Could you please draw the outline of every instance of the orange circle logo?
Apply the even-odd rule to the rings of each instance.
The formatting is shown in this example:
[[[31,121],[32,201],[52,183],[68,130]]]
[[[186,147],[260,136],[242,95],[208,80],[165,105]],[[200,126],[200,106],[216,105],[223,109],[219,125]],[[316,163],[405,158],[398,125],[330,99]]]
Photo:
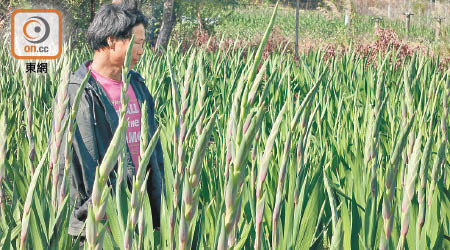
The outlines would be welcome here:
[[[25,35],[25,39],[30,42],[35,44],[44,42],[49,36],[50,32],[50,27],[48,23],[44,18],[38,16],[34,16],[29,18],[28,19],[23,26],[23,34]]]

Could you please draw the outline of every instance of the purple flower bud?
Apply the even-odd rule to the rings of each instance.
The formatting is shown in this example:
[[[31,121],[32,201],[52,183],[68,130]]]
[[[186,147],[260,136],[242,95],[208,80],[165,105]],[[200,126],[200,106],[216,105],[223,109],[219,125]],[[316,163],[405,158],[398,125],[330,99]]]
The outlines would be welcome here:
[[[182,109],[182,114],[184,117],[186,113],[188,108],[188,103],[187,102],[183,102]]]
[[[262,223],[262,220],[265,206],[264,205],[264,200],[260,200],[262,201],[258,202],[263,204],[258,204],[256,214],[256,223],[257,225]]]
[[[95,220],[98,221],[102,220],[105,216],[106,207],[107,203],[106,202],[104,203],[99,207],[98,207],[96,212],[95,213]]]
[[[377,182],[375,178],[373,180],[372,178],[371,185],[371,189],[372,195],[375,195],[377,188]]]
[[[389,238],[392,232],[393,224],[393,218],[390,218],[386,229],[385,228],[386,234],[386,238]]]
[[[389,219],[391,215],[390,214],[390,203],[386,200],[388,199],[383,199],[382,214],[382,216],[384,220],[388,220]]]
[[[231,151],[227,150],[228,151],[226,157],[226,164],[228,165],[232,158],[232,156]]]
[[[128,227],[127,228],[125,233],[124,244],[124,248],[128,250],[129,249],[131,249],[132,241],[131,231],[130,231]]]
[[[184,141],[186,134],[186,125],[184,122],[181,126],[180,135],[180,141],[183,142],[184,142]]]
[[[248,116],[243,126],[243,133],[244,135],[247,131],[251,121],[251,117],[249,116]]]
[[[132,212],[131,221],[132,219],[132,225],[135,226],[137,224],[139,215],[139,211],[138,209],[134,209]]]
[[[409,200],[404,198],[402,201],[402,212],[405,213],[409,205]]]
[[[140,235],[142,235],[144,231],[145,223],[145,218],[144,213],[142,207],[141,210],[139,214],[138,228]]]
[[[401,231],[401,235],[405,236],[407,234],[409,227],[409,217],[405,218],[406,222],[402,223]]]
[[[185,184],[184,186],[183,195],[184,202],[188,204],[192,204],[193,196],[192,191],[189,184]]]
[[[184,217],[183,215],[180,221],[179,229],[179,233],[180,249],[185,249],[186,247],[187,240],[188,234],[188,226]]]
[[[64,180],[63,183],[60,187],[60,193],[59,202],[59,206],[61,206],[66,196],[65,187]]]

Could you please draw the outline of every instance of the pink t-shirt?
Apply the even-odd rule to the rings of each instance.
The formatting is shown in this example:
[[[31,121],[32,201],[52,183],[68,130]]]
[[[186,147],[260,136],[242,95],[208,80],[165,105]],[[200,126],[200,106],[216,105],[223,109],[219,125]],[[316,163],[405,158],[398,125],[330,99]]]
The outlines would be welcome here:
[[[139,162],[140,148],[141,115],[141,111],[134,91],[131,85],[129,85],[127,96],[129,100],[127,111],[125,118],[128,119],[128,124],[126,136],[126,140],[131,154],[131,157],[137,171]],[[123,82],[114,80],[107,78],[96,72],[89,67],[95,80],[103,87],[115,109],[118,116],[121,105],[120,99],[121,89]]]

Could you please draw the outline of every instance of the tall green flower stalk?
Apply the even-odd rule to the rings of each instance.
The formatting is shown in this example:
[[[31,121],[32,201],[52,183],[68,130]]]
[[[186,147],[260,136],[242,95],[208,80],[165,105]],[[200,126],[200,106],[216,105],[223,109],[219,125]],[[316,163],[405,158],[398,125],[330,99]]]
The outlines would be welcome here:
[[[334,250],[338,250],[343,249],[343,244],[342,237],[343,235],[342,220],[338,218],[336,201],[335,201],[332,190],[330,185],[330,181],[327,172],[329,171],[328,166],[324,168],[323,172],[324,178],[324,182],[328,196],[331,210],[332,223],[333,237],[332,235],[331,245],[330,249]]]
[[[132,206],[132,216],[131,221],[134,227],[136,227],[136,222],[143,226],[145,218],[143,208],[144,197],[147,193],[146,185],[148,180],[148,175],[149,174],[145,175],[146,171],[146,167],[141,166],[147,166],[150,160],[151,155],[156,147],[156,143],[159,138],[160,129],[158,129],[154,134],[149,145],[149,136],[148,113],[147,115],[148,106],[146,102],[143,103],[141,113],[142,113],[141,120],[140,149],[139,166],[135,180],[136,184],[133,187],[132,193],[132,197],[135,197],[135,193],[139,190],[139,200],[137,205],[135,201]],[[143,229],[141,225],[138,229],[139,229],[138,249],[142,249],[143,239]]]
[[[31,173],[33,174],[34,170],[33,162],[35,157],[35,145],[34,138],[32,132],[33,117],[31,103],[32,105],[32,89],[31,85],[32,81],[30,81],[28,74],[23,72],[23,76],[25,88],[25,93],[24,104],[26,112],[26,118],[25,116],[26,126],[26,133],[29,144],[29,156]]]
[[[127,174],[126,168],[128,165],[128,158],[126,146],[124,146],[123,146],[118,156],[118,165],[117,180],[115,190],[116,203],[119,216],[120,237],[119,244],[122,244],[122,247],[129,243],[129,233],[127,240],[122,237],[128,226],[127,223],[127,207],[125,203],[126,192],[127,182],[126,174]],[[128,105],[128,99],[127,95],[129,84],[130,79],[128,74],[130,69],[131,55],[132,47],[134,43],[134,33],[130,40],[129,48],[128,47],[122,70],[122,80],[123,84],[122,86],[120,98],[121,102],[121,106],[119,110],[119,117],[125,117]],[[126,145],[126,136],[122,139],[122,144]]]
[[[421,148],[422,134],[420,130],[415,141],[415,142],[411,157],[408,163],[407,172],[407,177],[405,181],[404,193],[403,194],[403,199],[401,207],[401,232],[398,244],[396,249],[400,250],[404,248],[405,240],[409,227],[411,204],[415,193],[416,181],[418,172],[418,168],[420,161],[420,150]]]
[[[179,199],[181,182],[185,173],[186,164],[185,155],[185,148],[187,128],[187,113],[189,106],[190,83],[191,83],[192,74],[195,56],[195,51],[193,51],[190,56],[185,74],[184,81],[181,91],[181,99],[180,116],[175,118],[179,124],[179,129],[178,138],[176,141],[178,148],[174,148],[174,151],[178,151],[176,155],[179,158],[176,160],[177,166],[177,170],[175,174],[174,191],[173,204],[173,208],[171,217],[178,213],[179,203]],[[174,95],[178,95],[178,92],[173,91],[179,89],[176,85],[176,80],[173,81],[172,92]],[[180,248],[184,247],[183,246],[183,242],[180,242]]]
[[[121,89],[121,97],[120,95],[121,105],[120,110],[119,112],[121,116],[126,114],[128,105],[128,101],[129,99],[127,96],[128,91],[130,83],[130,79],[131,75],[129,73],[131,69],[131,62],[132,50],[134,43],[135,35],[134,37],[134,33],[131,38],[127,49],[123,67],[122,70],[122,79],[123,85]]]
[[[367,125],[365,147],[364,162],[370,169],[370,184],[371,196],[367,202],[368,206],[371,205],[370,214],[370,221],[368,230],[365,234],[369,236],[366,240],[366,246],[373,247],[375,239],[376,229],[376,220],[378,212],[377,205],[378,193],[377,172],[379,164],[379,153],[380,135],[380,126],[386,104],[387,98],[384,97],[384,89],[385,79],[383,73],[385,64],[388,58],[390,58],[388,53],[379,67],[375,89],[375,103],[369,112]]]
[[[285,143],[279,172],[277,189],[276,193],[274,209],[272,215],[272,245],[274,249],[278,248],[279,240],[279,233],[278,226],[280,218],[281,203],[283,199],[283,189],[285,181],[286,171],[286,167],[289,166],[291,143],[294,132],[300,121],[300,117],[305,117],[303,114],[305,113],[307,108],[312,103],[321,83],[322,76],[321,75],[302,101],[295,109],[296,111],[288,126],[288,131]],[[297,164],[303,164],[304,147],[307,140],[304,141],[300,138],[301,143],[297,150]],[[292,97],[290,87],[288,90],[288,103],[292,102]],[[291,176],[289,184],[294,188],[294,183],[295,177]],[[309,130],[305,125],[302,129],[304,136]],[[293,217],[293,208],[289,206],[289,212]],[[295,200],[295,191],[292,203],[294,206]],[[311,126],[310,122],[307,127]]]
[[[125,145],[119,154],[118,159],[118,166],[116,182],[115,193],[115,199],[118,217],[119,231],[118,235],[119,239],[117,239],[119,246],[123,247],[124,243],[124,234],[126,230],[127,226],[127,211],[128,205],[125,203],[127,202],[126,198],[127,190],[126,191],[127,185],[127,173],[126,168],[127,164],[126,150]]]
[[[257,113],[252,116],[252,121],[244,135],[242,142],[237,152],[236,157],[230,170],[230,175],[226,185],[225,194],[225,203],[226,207],[225,214],[225,222],[219,242],[219,249],[227,249],[225,238],[228,239],[235,223],[237,210],[237,206],[241,203],[240,192],[239,188],[243,182],[244,178],[244,174],[243,167],[251,144],[256,134],[256,130],[261,126],[264,110],[264,106],[259,106]]]
[[[264,152],[260,162],[259,167],[257,182],[256,191],[256,220],[255,222],[256,230],[255,249],[260,249],[261,245],[261,230],[262,222],[264,211],[265,206],[266,192],[262,190],[264,182],[268,172],[268,168],[275,140],[280,130],[280,126],[287,108],[287,103],[285,103],[282,108],[277,117],[274,123],[269,136],[267,140]]]
[[[124,249],[132,249],[133,245],[134,233],[141,209],[143,198],[146,192],[146,186],[139,183],[137,175],[133,180],[131,198],[130,202],[130,206],[131,210],[129,211],[128,216],[125,233],[124,242]],[[141,181],[146,183],[148,174],[145,179]]]
[[[382,210],[382,215],[384,223],[384,230],[385,234],[381,237],[380,244],[380,249],[387,249],[389,244],[389,239],[392,231],[394,218],[393,214],[395,206],[395,201],[394,199],[397,182],[397,175],[399,166],[398,162],[400,155],[402,155],[404,163],[417,171],[417,164],[409,165],[415,141],[414,133],[410,133],[413,123],[415,115],[414,110],[414,100],[412,96],[411,89],[417,79],[416,72],[416,56],[414,56],[412,62],[410,62],[408,69],[403,72],[403,82],[404,98],[405,100],[402,104],[402,116],[403,120],[399,138],[392,153],[385,182],[386,191],[384,192]],[[404,198],[405,208],[402,203],[402,228],[401,235],[405,236],[409,225],[409,213],[406,215],[408,202]],[[409,179],[405,179],[405,174],[406,168],[401,168],[401,182],[406,191],[405,181],[411,183],[415,178],[411,172]],[[405,151],[403,153],[403,147],[406,147]],[[400,241],[398,247],[402,244]],[[407,138],[409,134],[409,142]],[[419,145],[419,151],[421,145]]]
[[[97,168],[92,193],[92,206],[90,206],[86,223],[86,238],[89,249],[101,249],[103,244],[103,239],[106,228],[105,226],[101,227],[101,221],[105,216],[107,201],[111,188],[106,184],[110,174],[117,162],[120,154],[122,153],[122,158],[119,162],[122,172],[126,159],[123,153],[126,147],[126,134],[128,122],[125,118],[128,104],[128,97],[126,96],[130,81],[129,70],[130,72],[131,54],[134,42],[134,35],[132,35],[128,47],[125,58],[124,65],[122,69],[122,77],[123,85],[121,91],[121,102],[122,104],[119,111],[119,123],[103,159],[101,164]],[[124,247],[129,241],[124,240]]]
[[[303,201],[299,199],[305,182],[302,182],[306,169],[304,166],[307,164],[308,158],[307,152],[308,148],[307,144],[312,123],[312,119],[319,106],[318,104],[312,114],[311,109],[315,97],[322,83],[326,72],[322,69],[318,68],[315,75],[312,74],[311,70],[304,61],[301,62],[306,69],[306,76],[309,81],[314,81],[314,84],[300,104],[290,124],[290,130],[295,132],[296,126],[299,126],[298,138],[296,152],[296,162],[290,165],[290,172],[288,182],[289,183],[287,193],[289,194],[286,205],[284,237],[283,244],[279,247],[285,248],[295,244],[292,235],[293,234],[295,238],[298,230],[296,229],[299,225],[296,221],[288,218],[297,218],[302,214],[298,214],[301,210]]]
[[[414,121],[415,115],[413,115],[408,121],[406,126],[402,127],[399,134],[398,138],[388,164],[386,177],[385,182],[385,191],[383,195],[382,215],[383,219],[384,227],[384,233],[380,239],[380,249],[387,249],[389,244],[389,240],[392,232],[393,224],[394,219],[393,214],[395,207],[395,203],[394,199],[397,180],[398,167],[401,154],[406,145],[408,136]]]
[[[184,145],[187,129],[187,115],[186,113],[188,109],[189,105],[190,84],[191,80],[191,74],[194,62],[195,56],[195,51],[192,51],[189,59],[187,68],[185,74],[184,83],[181,96],[181,114],[179,122],[180,122],[180,131],[178,143],[178,164],[177,169],[179,174],[183,175],[185,166],[184,157],[185,159],[185,149]]]
[[[421,237],[422,231],[425,220],[426,208],[426,187],[428,175],[428,170],[430,163],[430,159],[432,151],[434,125],[434,120],[436,108],[437,101],[438,97],[434,91],[430,87],[430,93],[434,95],[429,95],[430,99],[433,99],[432,108],[429,112],[430,112],[430,121],[428,129],[428,136],[423,152],[421,159],[420,165],[418,185],[417,197],[419,208],[417,217],[416,228],[416,248],[420,247]],[[432,84],[435,82],[433,80]],[[434,96],[434,98],[430,97]]]
[[[417,200],[418,198],[419,209],[417,217],[416,228],[416,246],[419,246],[420,238],[421,238],[421,234],[425,219],[426,208],[425,203],[425,196],[426,190],[427,176],[429,161],[431,154],[431,148],[433,141],[433,135],[429,132],[427,141],[425,145],[421,159],[420,166],[419,174],[418,189],[418,193]]]
[[[7,144],[7,130],[6,115],[6,111],[2,111],[0,115],[0,211],[3,216],[5,213],[5,198],[3,189],[2,184],[5,177],[6,160]]]
[[[114,134],[101,165],[97,167],[92,193],[92,207],[90,207],[86,225],[86,237],[88,244],[90,250],[102,246],[105,226],[102,231],[99,231],[101,219],[102,221],[106,211],[107,201],[111,187],[107,186],[107,180],[117,161],[120,153],[125,146],[126,141],[125,140],[126,131],[128,122],[125,119],[125,115],[122,115],[119,120],[119,124]]]
[[[441,118],[441,132],[442,136],[441,141],[438,148],[438,152],[436,157],[433,163],[432,168],[430,188],[428,198],[428,206],[431,207],[432,203],[432,199],[434,190],[438,181],[439,168],[439,167],[443,168],[445,160],[445,155],[448,142],[448,136],[447,121],[449,113],[448,108],[449,104],[450,86],[450,82],[449,71],[447,71],[446,93],[443,94],[443,103],[442,101],[443,110]]]
[[[122,85],[120,98],[121,102],[121,106],[119,110],[120,116],[125,118],[128,106],[129,98],[127,95],[130,83],[130,77],[129,73],[130,69],[131,57],[132,48],[134,44],[134,33],[130,40],[129,46],[127,50],[126,55],[122,69]],[[125,190],[121,189],[122,185],[126,185],[126,180],[123,184],[124,178],[126,175],[126,166],[128,166],[128,160],[130,156],[127,152],[127,147],[126,136],[122,140],[123,148],[122,146],[121,152],[118,157],[119,171],[119,184],[116,188],[117,192],[116,200],[118,200],[119,213],[124,212],[122,207],[120,205],[121,192]],[[133,236],[131,228],[134,228],[132,222],[130,218],[131,214],[128,214],[128,220],[123,213],[124,217],[124,218],[120,220],[122,232],[124,232],[123,247],[126,249],[132,249],[132,240]],[[133,190],[137,189],[136,188],[136,181],[134,178],[132,185]],[[135,191],[134,196],[137,197],[137,191]],[[126,134],[126,128],[124,133]]]
[[[198,53],[198,58],[197,83],[199,87],[198,96],[198,100],[197,104],[198,110],[202,108],[206,100],[207,88],[205,81],[204,69],[202,68],[204,67],[203,62],[203,53]],[[200,136],[202,128],[202,123],[204,119],[205,114],[201,114],[196,126],[196,132],[198,136]]]
[[[133,186],[130,203],[131,210],[128,216],[128,220],[125,235],[125,248],[129,250],[132,246],[133,233],[137,225],[141,213],[143,213],[142,208],[144,200],[144,197],[147,193],[147,182],[149,174],[146,168],[150,161],[151,156],[156,146],[159,136],[160,131],[159,128],[155,132],[150,141],[148,141],[149,133],[147,106],[146,102],[142,105],[141,128],[141,141],[140,148],[139,167],[136,175],[133,181]],[[142,232],[140,232],[138,240],[138,246],[142,246]],[[152,169],[149,171],[160,171]],[[143,216],[141,220],[145,219]]]
[[[414,111],[414,100],[411,92],[413,87],[414,87],[417,77],[417,72],[418,74],[416,67],[417,55],[414,55],[411,62],[410,61],[409,68],[405,70],[404,69],[403,75],[404,91],[406,107],[408,115],[408,117],[411,117]],[[406,151],[407,157],[407,161],[409,162],[413,150],[415,139],[414,133],[410,133],[409,138],[408,147]],[[404,183],[404,178],[402,178],[402,182]]]
[[[231,161],[235,156],[235,148],[236,130],[237,130],[236,126],[237,115],[239,102],[241,101],[241,97],[242,89],[244,86],[244,82],[245,76],[243,73],[240,77],[236,90],[233,96],[233,100],[231,110],[230,117],[227,124],[226,135],[226,160],[225,171],[224,176],[226,180],[228,179],[230,166],[231,165]],[[248,65],[246,65],[244,71]]]
[[[127,220],[126,225],[123,225],[125,229],[124,236],[124,249],[131,249],[133,246],[133,239],[136,238],[134,234],[138,222],[142,225],[144,222],[143,209],[144,197],[147,193],[147,182],[149,174],[147,171],[146,167],[149,163],[158,140],[160,131],[158,127],[149,142],[148,106],[145,101],[142,106],[141,115],[140,153],[139,162],[139,167],[136,175],[133,180],[132,187],[130,205],[130,209]],[[139,234],[136,247],[142,247],[143,236],[143,231],[142,226],[139,229]],[[125,155],[123,151],[119,162],[120,166],[119,175],[123,174]],[[129,79],[123,78],[125,87],[122,89],[122,93],[127,93],[123,90],[129,86]],[[123,71],[129,71],[129,62],[126,61],[124,67]],[[125,94],[122,94],[122,104],[127,103],[128,100],[125,99]],[[134,35],[130,43],[131,44],[134,40]],[[150,171],[160,171],[156,170],[151,169]],[[122,108],[127,108],[123,104]],[[131,53],[131,49],[130,51],[127,53]]]
[[[171,88],[172,100],[174,115],[174,121],[173,150],[173,163],[177,168],[174,182],[173,186],[174,190],[173,195],[173,202],[172,207],[170,211],[170,216],[169,220],[170,226],[170,233],[169,237],[170,241],[169,244],[170,249],[175,249],[175,235],[174,237],[175,229],[175,218],[177,213],[178,203],[179,189],[182,176],[184,169],[182,168],[178,168],[180,165],[178,162],[179,159],[178,154],[178,150],[180,142],[180,124],[181,122],[179,94],[178,85],[175,79],[169,55],[167,52],[166,57],[170,75],[171,83]]]
[[[20,245],[20,250],[22,250],[27,249],[26,242],[28,233],[28,229],[30,221],[31,207],[32,205],[34,192],[36,187],[39,175],[48,153],[48,148],[47,148],[42,157],[34,173],[33,173],[26,197],[26,199],[24,205],[22,217],[21,222]]]
[[[193,234],[196,225],[191,223],[196,213],[199,199],[200,190],[198,187],[200,180],[203,158],[208,149],[209,142],[216,118],[216,111],[209,120],[205,127],[203,128],[200,136],[197,141],[189,166],[189,172],[184,175],[183,196],[180,218],[179,235],[179,249],[191,249]]]
[[[289,131],[284,145],[282,159],[280,166],[280,169],[278,178],[278,182],[275,201],[275,205],[273,210],[272,219],[272,245],[274,249],[277,249],[279,241],[279,230],[278,226],[280,218],[281,202],[283,198],[282,197],[283,189],[285,181],[286,171],[286,167],[289,162],[289,156],[291,145],[291,131]]]
[[[228,240],[233,238],[232,233],[233,227],[236,223],[237,213],[237,207],[241,205],[241,192],[240,188],[244,180],[244,168],[246,164],[246,159],[252,143],[255,137],[257,131],[260,128],[264,113],[265,99],[269,86],[265,86],[265,90],[261,96],[259,104],[250,112],[248,112],[252,106],[248,102],[249,85],[250,87],[255,79],[256,72],[261,60],[262,53],[274,23],[278,7],[278,3],[275,8],[265,34],[256,54],[248,76],[247,88],[244,88],[244,81],[239,81],[235,95],[229,122],[229,126],[228,130],[231,131],[231,139],[230,144],[234,144],[228,149],[231,149],[230,159],[231,164],[228,169],[229,175],[226,181],[226,186],[224,191],[225,203],[225,212],[223,215],[223,222],[219,238],[218,245],[218,250],[227,249],[233,245],[233,242]],[[238,105],[242,106],[240,116],[237,112]],[[242,121],[250,121],[245,123]]]
[[[64,120],[66,109],[68,105],[69,100],[67,95],[71,65],[69,62],[66,56],[62,67],[61,78],[61,82],[58,88],[57,96],[55,105],[54,120],[54,124],[51,141],[50,150],[50,163],[49,170],[52,174],[52,189],[51,194],[52,206],[56,211],[57,205],[57,195],[59,172],[60,168],[59,167],[59,153],[61,146],[62,139],[68,124],[68,120]]]
[[[176,168],[173,185],[173,203],[169,213],[169,240],[169,248],[179,248],[183,249],[188,248],[192,243],[192,239],[193,233],[189,226],[195,213],[197,205],[196,201],[191,199],[199,196],[195,191],[200,179],[201,163],[206,150],[215,117],[211,118],[210,122],[203,128],[201,124],[204,118],[204,111],[205,106],[203,101],[206,97],[206,85],[197,88],[201,101],[197,104],[201,105],[195,118],[188,125],[188,116],[191,112],[188,113],[191,101],[196,99],[191,97],[191,86],[194,64],[196,54],[194,50],[190,55],[184,78],[184,82],[181,90],[181,106],[180,106],[178,85],[176,81],[168,54],[167,55],[167,62],[169,66],[171,81],[171,88],[173,99],[173,106],[174,114],[180,114],[174,116],[175,121],[174,142],[173,152],[174,154],[174,164]],[[186,148],[188,140],[196,128],[199,138],[189,166],[190,171],[186,173],[185,169],[188,162],[186,155]],[[176,245],[175,230],[175,221],[178,216],[180,219],[178,230],[178,242]],[[181,212],[180,207],[179,197],[182,192]],[[183,182],[183,188],[181,193],[181,182]]]

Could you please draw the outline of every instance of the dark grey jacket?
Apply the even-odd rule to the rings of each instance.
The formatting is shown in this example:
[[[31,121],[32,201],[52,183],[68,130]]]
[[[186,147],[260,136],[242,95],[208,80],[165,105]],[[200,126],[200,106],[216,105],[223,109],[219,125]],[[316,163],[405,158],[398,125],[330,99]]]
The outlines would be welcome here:
[[[79,234],[86,218],[95,175],[95,168],[100,165],[114,133],[118,125],[118,116],[104,89],[97,83],[95,79],[91,76],[82,95],[78,112],[76,118],[76,128],[73,140],[73,154],[69,174],[70,198],[71,204],[76,204],[70,219],[69,234],[74,235]],[[157,145],[151,157],[147,170],[151,170],[147,184],[147,189],[152,210],[153,225],[159,228],[160,216],[160,200],[164,179],[164,169],[162,149],[159,139]],[[133,89],[141,109],[145,100],[148,104],[149,132],[150,139],[157,127],[154,117],[154,101],[147,88],[142,77],[134,71],[130,71],[131,77],[130,85]],[[77,71],[71,74],[68,87],[69,107],[73,104],[76,93],[83,79],[87,73],[91,60],[82,63]],[[127,177],[129,188],[132,178],[135,174],[135,168],[130,156],[129,150],[127,145]],[[60,184],[64,171],[64,154],[66,142],[66,135],[64,135],[60,152]],[[109,182],[115,186],[115,173],[111,173]],[[68,108],[64,120],[67,119]]]

